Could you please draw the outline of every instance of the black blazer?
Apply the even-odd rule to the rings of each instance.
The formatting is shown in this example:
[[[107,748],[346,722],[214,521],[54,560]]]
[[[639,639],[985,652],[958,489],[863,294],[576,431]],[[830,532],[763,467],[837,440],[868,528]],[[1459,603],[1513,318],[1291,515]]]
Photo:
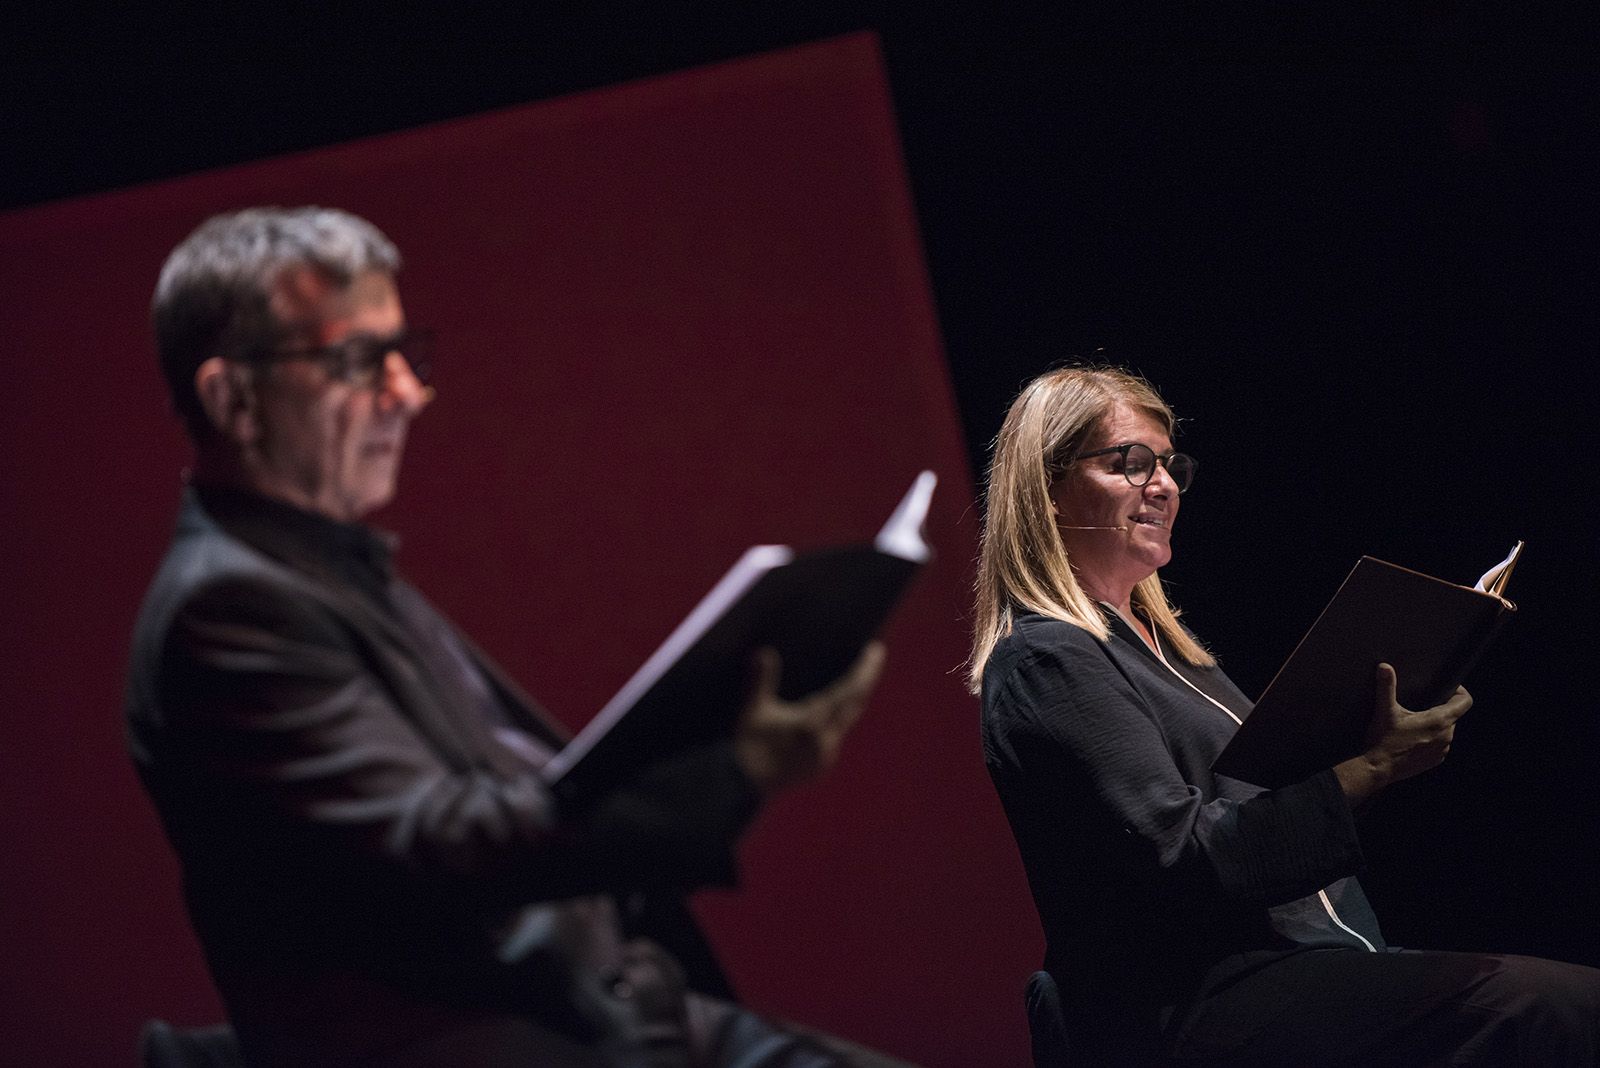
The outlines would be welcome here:
[[[488,1064],[557,1051],[576,1064],[597,1038],[597,1022],[584,1000],[586,986],[615,973],[622,937],[645,933],[665,942],[683,958],[695,986],[726,994],[724,978],[681,904],[681,890],[734,879],[733,844],[758,802],[726,745],[676,756],[589,812],[563,813],[524,758],[502,745],[479,710],[486,686],[504,718],[554,750],[565,733],[411,587],[395,579],[386,592],[400,613],[386,612],[286,528],[257,516],[213,517],[192,490],[185,494],[174,542],[148,593],[134,633],[126,712],[132,755],[181,861],[188,910],[247,1053],[260,1063],[346,1063],[449,1043],[453,1064]],[[472,667],[452,674],[427,642],[445,643]],[[486,1052],[471,1060],[469,1032]]]

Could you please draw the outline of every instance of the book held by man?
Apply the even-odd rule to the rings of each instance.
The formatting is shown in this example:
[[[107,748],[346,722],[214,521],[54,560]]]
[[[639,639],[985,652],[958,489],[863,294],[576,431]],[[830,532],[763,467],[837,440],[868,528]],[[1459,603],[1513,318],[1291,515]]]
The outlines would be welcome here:
[[[872,543],[828,548],[801,554],[785,546],[765,545],[749,548],[603,709],[541,771],[545,779],[563,800],[581,805],[636,774],[662,755],[731,735],[750,691],[752,659],[757,649],[771,646],[781,657],[780,697],[794,700],[827,684],[846,671],[880,628],[917,571],[933,556],[921,533],[937,477],[926,470],[919,475]]]
[[[1215,773],[1270,788],[1293,783],[1363,752],[1375,707],[1376,667],[1383,662],[1395,667],[1399,704],[1416,711],[1447,700],[1516,606],[1503,595],[1524,543],[1518,541],[1508,556],[1484,574],[1473,588],[1457,585],[1369,557],[1361,557],[1334,597],[1282,667],[1213,766]]]

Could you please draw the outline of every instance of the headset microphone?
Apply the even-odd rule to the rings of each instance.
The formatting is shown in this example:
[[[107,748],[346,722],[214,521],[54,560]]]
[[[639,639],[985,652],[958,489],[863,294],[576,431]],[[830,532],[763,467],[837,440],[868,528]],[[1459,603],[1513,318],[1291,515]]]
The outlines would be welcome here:
[[[1070,530],[1103,530],[1126,531],[1128,528],[1122,525],[1116,526],[1090,526],[1060,525],[1059,529]]]

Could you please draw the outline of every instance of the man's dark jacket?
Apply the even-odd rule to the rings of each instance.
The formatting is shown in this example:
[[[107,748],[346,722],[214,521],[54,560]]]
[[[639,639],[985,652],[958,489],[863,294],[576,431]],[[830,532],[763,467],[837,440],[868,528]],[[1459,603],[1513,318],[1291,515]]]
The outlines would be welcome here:
[[[564,813],[534,772],[539,753],[559,749],[565,733],[413,589],[389,573],[386,546],[374,534],[236,492],[190,489],[185,495],[173,544],[148,594],[134,634],[128,698],[130,750],[181,861],[189,912],[247,1054],[260,1064],[423,1063],[446,1047],[453,1063],[588,1063],[612,1026],[625,937],[646,934],[670,946],[698,988],[725,994],[721,973],[680,903],[683,889],[733,880],[732,843],[757,806],[757,797],[725,746],[678,755],[591,811]]]

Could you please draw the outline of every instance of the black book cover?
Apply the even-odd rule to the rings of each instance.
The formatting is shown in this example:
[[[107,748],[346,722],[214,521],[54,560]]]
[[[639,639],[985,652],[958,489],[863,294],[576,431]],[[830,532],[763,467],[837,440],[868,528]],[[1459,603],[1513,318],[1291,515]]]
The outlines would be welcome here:
[[[776,649],[782,662],[779,696],[793,700],[826,685],[846,670],[881,627],[916,573],[932,554],[920,535],[936,479],[931,472],[922,472],[873,543],[830,548],[798,555],[785,546],[756,546],[746,552],[597,716],[543,770],[544,777],[565,801],[581,805],[631,777],[661,755],[731,735],[750,688],[752,656],[763,645]]]
[[[1363,752],[1375,706],[1376,666],[1387,662],[1395,668],[1399,703],[1417,711],[1444,702],[1461,682],[1515,606],[1498,594],[1456,585],[1364,555],[1281,669],[1212,767],[1216,773],[1271,788],[1299,781]],[[1517,551],[1501,567],[1502,579],[1489,588],[1502,589]]]

